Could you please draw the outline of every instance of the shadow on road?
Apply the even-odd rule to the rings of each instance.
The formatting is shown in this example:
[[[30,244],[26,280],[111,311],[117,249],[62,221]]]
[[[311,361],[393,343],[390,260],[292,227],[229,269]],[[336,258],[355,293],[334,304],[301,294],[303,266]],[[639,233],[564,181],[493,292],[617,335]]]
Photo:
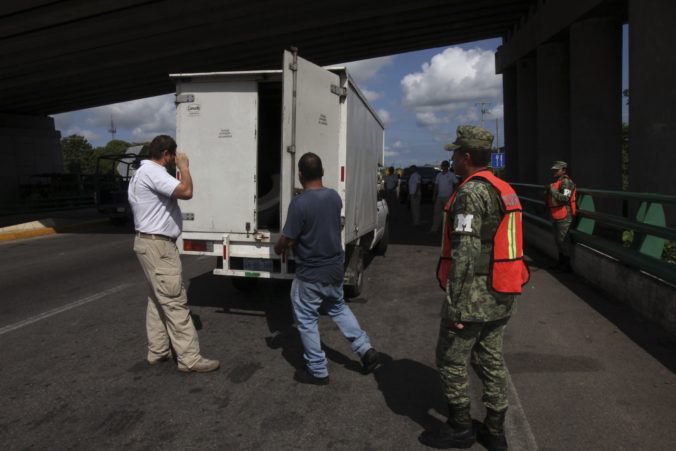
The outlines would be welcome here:
[[[676,337],[672,336],[655,324],[643,318],[633,309],[613,299],[574,273],[568,273],[552,272],[551,274],[563,285],[612,323],[628,337],[673,373],[676,373]],[[532,247],[526,247],[526,254],[534,260],[529,263],[531,271],[546,271],[554,265],[553,261]]]
[[[421,206],[421,224],[417,226],[413,226],[411,212],[406,204],[395,202],[390,208],[390,243],[394,244],[432,246],[436,247],[440,246],[441,235],[441,231],[434,233],[431,232],[433,207],[431,203],[423,203]]]
[[[448,413],[441,388],[438,374],[436,370],[420,363],[409,359],[395,359],[386,354],[380,353],[383,365],[374,372],[375,378],[388,406],[395,414],[409,417],[424,429],[436,430],[443,422],[429,413],[435,411],[444,416]]]

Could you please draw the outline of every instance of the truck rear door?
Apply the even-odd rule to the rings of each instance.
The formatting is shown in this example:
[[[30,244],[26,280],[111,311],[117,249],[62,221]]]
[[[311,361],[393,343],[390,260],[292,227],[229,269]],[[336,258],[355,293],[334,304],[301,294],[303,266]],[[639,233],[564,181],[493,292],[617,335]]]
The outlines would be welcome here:
[[[282,189],[282,223],[286,220],[287,207],[296,190],[301,188],[297,175],[297,162],[304,153],[313,152],[322,159],[324,170],[324,185],[337,191],[341,169],[339,165],[339,144],[341,116],[340,101],[340,80],[339,76],[301,58],[291,52],[285,51],[283,61],[283,126],[282,137],[284,152],[282,171],[284,183]]]
[[[190,169],[194,186],[194,194],[191,200],[181,202],[184,232],[195,232],[244,233],[255,230],[256,222],[257,120],[257,85],[255,81],[229,80],[225,77],[194,77],[177,82],[177,138],[178,150],[187,153],[190,160]]]

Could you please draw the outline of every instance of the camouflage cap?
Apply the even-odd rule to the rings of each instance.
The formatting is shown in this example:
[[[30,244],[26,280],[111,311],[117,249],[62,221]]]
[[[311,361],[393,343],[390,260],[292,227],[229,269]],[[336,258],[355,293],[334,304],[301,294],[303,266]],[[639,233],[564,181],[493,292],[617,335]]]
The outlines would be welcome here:
[[[554,161],[551,169],[553,170],[566,169],[567,169],[567,163],[563,161]]]
[[[489,131],[481,127],[468,125],[461,125],[457,127],[456,135],[456,139],[453,143],[447,144],[444,148],[449,151],[463,148],[468,149],[492,149],[493,135]]]

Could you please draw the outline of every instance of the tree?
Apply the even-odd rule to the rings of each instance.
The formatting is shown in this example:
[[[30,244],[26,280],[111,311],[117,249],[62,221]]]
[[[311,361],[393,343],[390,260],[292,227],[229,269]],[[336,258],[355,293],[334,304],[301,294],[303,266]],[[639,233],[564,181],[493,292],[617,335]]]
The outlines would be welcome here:
[[[68,173],[78,174],[83,172],[86,165],[85,163],[87,159],[91,158],[93,149],[92,145],[82,136],[74,134],[64,138],[62,138],[61,143],[62,152],[65,168]]]

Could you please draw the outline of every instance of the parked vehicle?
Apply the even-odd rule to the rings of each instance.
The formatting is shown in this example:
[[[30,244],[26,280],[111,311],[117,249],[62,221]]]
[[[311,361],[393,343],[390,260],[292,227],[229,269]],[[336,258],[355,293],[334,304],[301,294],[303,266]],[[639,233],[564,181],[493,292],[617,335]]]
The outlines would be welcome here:
[[[190,156],[190,169],[195,181],[194,197],[189,201],[181,201],[184,222],[179,247],[184,254],[212,255],[221,257],[213,274],[232,277],[235,286],[244,286],[259,278],[293,279],[295,268],[293,256],[284,263],[272,248],[280,235],[290,201],[301,189],[297,176],[297,162],[301,155],[310,151],[320,155],[324,166],[323,184],[337,191],[343,200],[342,221],[344,225],[342,235],[346,256],[345,287],[347,296],[358,296],[362,286],[365,253],[374,249],[383,252],[387,246],[388,208],[377,192],[377,168],[383,161],[384,126],[345,68],[321,68],[288,51],[283,53],[283,70],[190,74],[172,74],[176,82],[177,124],[177,142]]]
[[[95,204],[98,212],[108,217],[114,223],[122,224],[133,217],[128,199],[127,190],[130,180],[140,165],[140,161],[145,158],[133,152],[134,148],[130,148],[132,152],[124,154],[105,155],[98,157],[94,179],[95,191]],[[140,152],[142,146],[136,146]]]
[[[434,188],[434,183],[436,176],[440,171],[434,167],[430,166],[418,166],[417,170],[421,177],[421,187],[422,201],[431,201],[433,196]],[[402,204],[408,202],[408,183],[411,173],[410,167],[404,169],[400,179],[399,199]]]

